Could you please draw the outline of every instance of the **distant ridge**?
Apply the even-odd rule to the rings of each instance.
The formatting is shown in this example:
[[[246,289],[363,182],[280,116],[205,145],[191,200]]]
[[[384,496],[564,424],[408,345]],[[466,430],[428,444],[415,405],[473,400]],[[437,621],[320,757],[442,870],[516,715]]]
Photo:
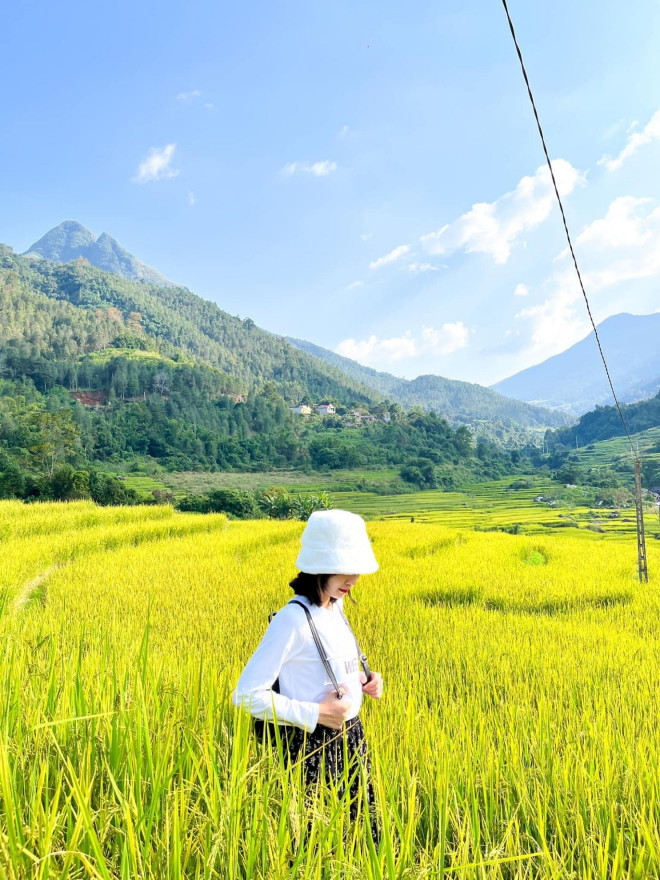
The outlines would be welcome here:
[[[67,220],[61,223],[49,231],[26,251],[25,255],[35,254],[41,257],[55,262],[68,263],[81,258],[93,266],[132,281],[140,281],[151,284],[172,287],[176,285],[160,273],[142,262],[121,246],[114,238],[104,232],[98,238],[88,229],[76,221]]]
[[[581,415],[599,405],[608,405],[612,403],[611,393],[593,332],[565,351],[493,385],[492,389],[506,395],[535,404],[564,410],[575,415]],[[608,318],[597,327],[617,394],[622,402],[633,402],[654,396],[660,388],[660,312],[642,316],[623,313]]]
[[[449,379],[436,375],[421,375],[411,381],[372,369],[307,341],[287,337],[289,343],[333,366],[370,388],[405,407],[416,406],[428,411],[433,411],[454,423],[475,424],[497,420],[510,421],[527,428],[535,428],[565,425],[572,420],[561,413],[509,398],[479,384]]]

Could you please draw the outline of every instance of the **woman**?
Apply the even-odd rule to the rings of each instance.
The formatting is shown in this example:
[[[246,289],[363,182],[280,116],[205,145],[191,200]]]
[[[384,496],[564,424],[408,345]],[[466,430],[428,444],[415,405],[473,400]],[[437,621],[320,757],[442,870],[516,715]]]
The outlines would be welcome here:
[[[362,762],[365,768],[372,837],[377,841],[378,833],[374,809],[374,797],[363,726],[358,716],[364,694],[380,699],[383,689],[382,675],[374,672],[368,676],[360,670],[358,645],[343,612],[343,601],[362,574],[372,573],[379,569],[361,516],[342,510],[315,511],[309,519],[302,536],[300,553],[296,562],[300,574],[290,583],[297,596],[274,616],[262,640],[240,676],[233,698],[234,705],[241,705],[262,722],[277,722],[292,762],[303,756],[305,781],[311,783],[318,781],[323,764],[327,779],[341,779],[347,754],[349,774],[354,778],[350,788],[350,817],[356,819],[361,805],[359,772],[355,772],[357,763]]]

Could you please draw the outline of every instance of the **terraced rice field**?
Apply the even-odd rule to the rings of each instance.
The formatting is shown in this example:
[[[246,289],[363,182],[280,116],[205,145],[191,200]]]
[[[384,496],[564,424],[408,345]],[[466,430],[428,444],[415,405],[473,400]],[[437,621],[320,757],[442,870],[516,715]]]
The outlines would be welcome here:
[[[622,462],[627,462],[632,467],[629,442],[626,437],[617,437],[584,446],[575,451],[581,464],[590,467],[605,466],[610,467]],[[633,442],[645,461],[660,460],[660,427],[658,428],[651,428],[633,435]]]
[[[462,529],[506,529],[517,525],[524,534],[545,534],[556,529],[572,532],[579,528],[585,533],[580,537],[601,538],[605,535],[631,537],[636,529],[634,508],[617,511],[580,506],[580,489],[575,492],[575,504],[571,506],[550,504],[534,500],[539,497],[550,498],[561,488],[556,483],[536,481],[533,488],[513,490],[509,487],[514,479],[507,479],[476,484],[463,492],[447,492],[432,490],[403,495],[385,496],[368,493],[349,492],[331,493],[336,506],[344,507],[367,517],[390,521],[413,519],[417,522],[435,523]],[[648,522],[651,535],[660,530],[660,522],[648,511]]]
[[[660,741],[657,724],[660,665],[659,547],[649,546],[650,584],[641,586],[636,579],[634,541],[623,535],[612,541],[584,530],[550,530],[541,536],[485,533],[420,520],[371,522],[368,528],[382,569],[358,582],[349,615],[373,667],[384,674],[386,690],[382,701],[369,700],[362,713],[370,745],[383,838],[377,852],[360,825],[351,826],[331,797],[320,798],[309,817],[298,785],[287,778],[274,755],[257,744],[246,717],[231,706],[230,693],[243,664],[265,631],[267,614],[287,601],[302,523],[228,522],[222,516],[178,515],[168,508],[99,509],[86,502],[29,506],[3,501],[0,505],[2,688],[0,711],[0,876],[10,878],[247,878],[581,878],[651,878],[660,876]],[[311,836],[301,845],[300,830],[311,817]]]

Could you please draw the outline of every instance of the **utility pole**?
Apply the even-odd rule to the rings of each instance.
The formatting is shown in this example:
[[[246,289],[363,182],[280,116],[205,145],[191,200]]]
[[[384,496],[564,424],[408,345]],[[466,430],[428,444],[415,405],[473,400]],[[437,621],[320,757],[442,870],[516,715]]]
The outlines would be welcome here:
[[[635,460],[635,491],[637,530],[638,558],[638,573],[640,582],[648,582],[648,575],[646,551],[644,526],[642,494],[640,466],[640,462],[637,457]]]

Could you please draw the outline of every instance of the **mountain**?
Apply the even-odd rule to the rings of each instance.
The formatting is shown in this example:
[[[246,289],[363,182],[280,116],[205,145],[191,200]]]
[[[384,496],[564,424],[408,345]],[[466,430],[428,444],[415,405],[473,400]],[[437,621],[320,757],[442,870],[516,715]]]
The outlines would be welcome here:
[[[57,301],[64,301],[97,317],[99,323],[112,321],[112,331],[95,329],[90,343],[82,341],[77,347],[63,339],[46,356],[66,360],[106,348],[116,335],[146,336],[167,353],[173,349],[190,362],[218,369],[232,378],[232,391],[246,393],[271,381],[288,402],[297,403],[305,395],[317,400],[332,398],[343,404],[371,403],[379,399],[376,393],[338,370],[289,345],[286,340],[262,330],[249,319],[242,320],[223,311],[214,303],[205,300],[182,287],[166,287],[132,281],[77,261],[63,264],[32,256],[20,256],[0,244],[0,280],[8,289],[20,289],[28,298],[40,294]],[[0,317],[0,340],[30,338],[32,329],[19,321],[21,311],[15,308]],[[62,319],[58,319],[54,332],[63,332]],[[16,332],[6,335],[13,322],[17,323]],[[85,330],[84,339],[92,332]],[[135,341],[129,338],[130,348]]]
[[[584,413],[575,425],[547,433],[546,438],[549,448],[553,449],[558,443],[572,450],[576,446],[583,449],[595,443],[617,437],[627,439],[618,410],[613,406],[598,406],[595,410]],[[637,442],[637,435],[660,426],[660,392],[652,398],[622,405],[621,409],[629,433],[635,438],[633,442]],[[660,445],[656,441],[653,448],[646,447],[645,452],[660,453]],[[631,466],[629,457],[627,455],[627,467]]]
[[[509,398],[478,384],[444,378],[436,375],[423,375],[409,381],[384,372],[380,372],[306,341],[288,337],[288,342],[324,362],[330,364],[364,385],[373,389],[385,397],[406,407],[417,406],[428,411],[435,411],[453,423],[476,425],[501,420],[527,428],[565,425],[568,419],[563,414]]]
[[[28,249],[25,255],[36,255],[54,262],[68,263],[72,261],[81,259],[98,268],[133,281],[139,281],[162,286],[177,286],[154,269],[143,263],[121,246],[118,242],[104,231],[97,239],[91,231],[76,221],[64,221],[48,232]]]
[[[393,490],[456,486],[463,481],[499,478],[513,472],[527,472],[532,465],[526,451],[507,451],[481,439],[476,446],[466,426],[454,428],[434,413],[406,412],[392,404],[386,419],[380,395],[342,372],[257,327],[251,319],[239,320],[182,288],[132,282],[77,261],[65,264],[16,254],[0,244],[0,497],[68,500],[100,492],[94,468],[147,467],[157,462],[168,470],[211,470],[268,471],[274,468],[330,469],[385,468],[394,473],[388,485]],[[367,419],[294,415],[291,404],[306,396],[316,401],[331,398],[349,411],[358,407],[372,416]],[[116,493],[119,483],[100,494],[113,504],[128,500],[124,493]]]
[[[565,351],[491,386],[493,390],[529,403],[561,409],[579,416],[598,405],[608,404],[613,400],[593,332]],[[617,395],[621,401],[632,402],[655,395],[660,388],[660,313],[639,316],[623,313],[608,318],[597,327]]]
[[[258,328],[248,319],[243,322],[224,313],[216,306],[173,284],[129,253],[106,233],[96,238],[90,230],[75,221],[65,221],[37,241],[24,256],[65,264],[68,272],[58,276],[57,283],[72,303],[87,308],[102,305],[119,309],[122,313],[139,312],[145,332],[160,336],[194,357],[209,363],[250,387],[257,381],[272,379],[289,384],[281,385],[286,398],[296,402],[295,396],[334,397],[339,402],[370,400],[383,396],[406,407],[417,406],[437,413],[455,424],[481,425],[485,432],[505,441],[512,430],[566,425],[566,416],[503,397],[479,385],[431,376],[422,376],[410,381],[375,371],[312,344],[299,340],[281,340]],[[107,281],[98,284],[86,272],[87,264],[129,281],[143,282],[137,287]],[[302,372],[308,377],[302,383],[291,378]],[[34,281],[38,289],[44,289],[42,278]]]

